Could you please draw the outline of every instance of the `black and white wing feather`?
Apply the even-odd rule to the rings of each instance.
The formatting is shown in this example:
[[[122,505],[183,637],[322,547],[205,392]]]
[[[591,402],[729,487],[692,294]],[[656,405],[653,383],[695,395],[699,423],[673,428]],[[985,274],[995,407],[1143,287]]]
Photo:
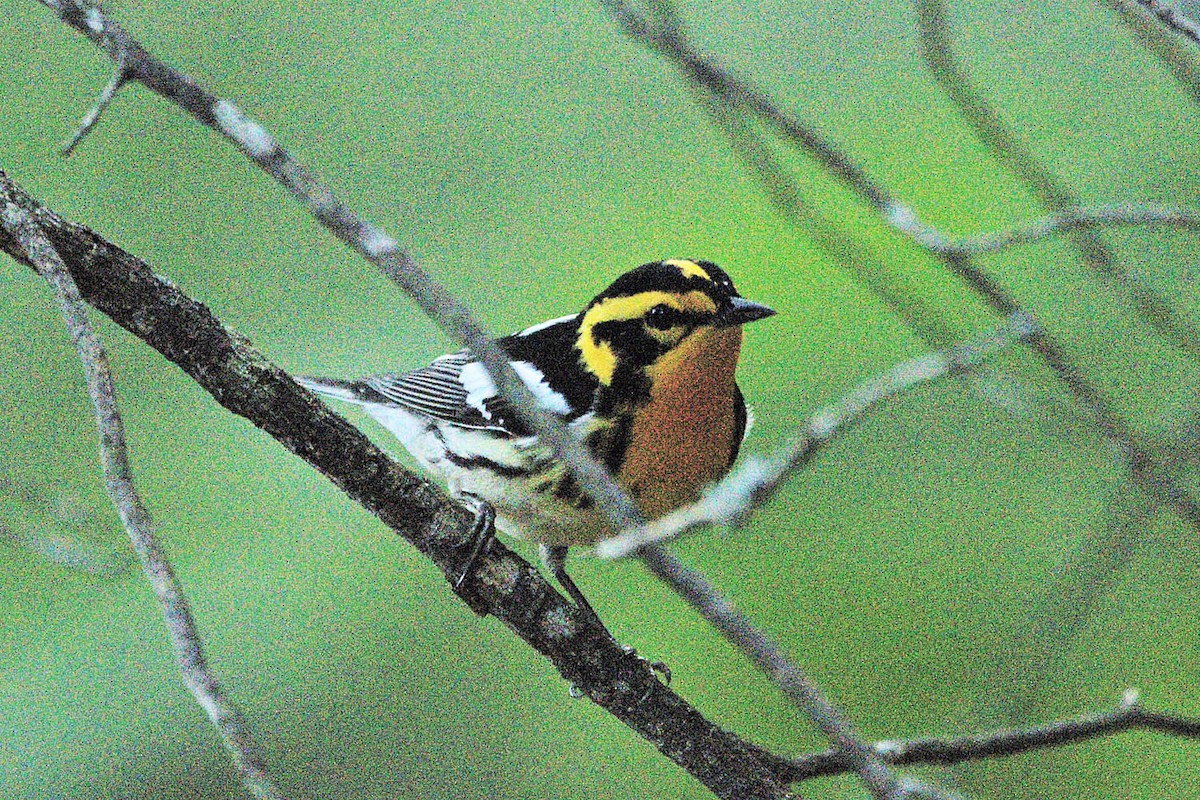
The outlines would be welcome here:
[[[498,408],[489,410],[485,404],[472,403],[470,388],[464,382],[464,369],[470,375],[473,365],[478,365],[465,350],[454,354],[440,357],[427,367],[400,374],[389,373],[368,377],[362,383],[377,395],[375,402],[399,406],[423,416],[451,423],[465,428],[507,430]]]
[[[301,378],[300,382],[314,391],[343,400],[369,406],[393,406],[425,418],[463,428],[489,431],[516,436],[526,436],[531,433],[498,395],[495,385],[481,363],[465,350],[438,358],[426,367],[403,373],[387,373],[352,382],[315,378]],[[593,377],[579,366],[574,345],[576,316],[569,316],[543,323],[498,341],[512,359],[510,365],[544,407],[570,421],[589,411],[596,385]]]

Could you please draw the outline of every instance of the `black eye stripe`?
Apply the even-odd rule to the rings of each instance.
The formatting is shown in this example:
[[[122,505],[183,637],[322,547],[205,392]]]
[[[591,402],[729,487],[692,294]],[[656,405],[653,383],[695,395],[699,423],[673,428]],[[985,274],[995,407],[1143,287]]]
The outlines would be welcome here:
[[[677,310],[665,304],[659,304],[649,309],[646,315],[646,322],[650,327],[661,330],[666,330],[680,323],[680,315]]]

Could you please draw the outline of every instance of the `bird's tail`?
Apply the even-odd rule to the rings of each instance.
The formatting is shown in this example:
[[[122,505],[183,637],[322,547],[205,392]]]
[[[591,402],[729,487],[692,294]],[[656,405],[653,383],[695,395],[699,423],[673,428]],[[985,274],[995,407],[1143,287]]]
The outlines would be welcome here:
[[[312,376],[294,376],[294,380],[302,386],[320,395],[361,405],[369,402],[364,391],[367,387],[363,383],[359,382]]]

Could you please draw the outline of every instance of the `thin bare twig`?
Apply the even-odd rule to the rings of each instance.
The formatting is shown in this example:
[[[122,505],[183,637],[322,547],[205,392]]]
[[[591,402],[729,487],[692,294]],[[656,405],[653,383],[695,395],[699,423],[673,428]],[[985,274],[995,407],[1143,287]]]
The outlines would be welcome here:
[[[1137,3],[1151,13],[1171,29],[1195,43],[1200,44],[1200,24],[1180,11],[1174,4],[1155,0],[1136,0]]]
[[[1185,93],[1189,95],[1194,103],[1200,103],[1200,64],[1194,44],[1181,38],[1174,30],[1162,24],[1162,20],[1141,0],[1099,0],[1100,5],[1115,11],[1141,44],[1165,65]]]
[[[1200,504],[1177,479],[1158,468],[1154,458],[1109,402],[1082,372],[1062,347],[1012,295],[974,261],[969,253],[931,247],[931,241],[950,240],[920,222],[914,210],[897,201],[848,158],[810,126],[781,111],[772,98],[722,68],[688,42],[678,21],[669,28],[657,28],[622,0],[600,0],[629,35],[642,44],[664,55],[689,81],[729,103],[743,103],[745,108],[774,125],[786,141],[806,152],[828,172],[838,178],[861,199],[870,204],[891,227],[934,255],[997,313],[1006,318],[1019,313],[1034,321],[1034,332],[1025,341],[1094,419],[1098,432],[1114,446],[1138,486],[1168,505],[1193,528],[1200,529]]]
[[[797,470],[805,466],[838,435],[843,433],[889,399],[948,375],[975,368],[990,356],[1032,334],[1033,321],[1019,313],[992,333],[971,342],[911,359],[865,381],[832,405],[822,409],[809,418],[799,436],[769,459],[748,459],[736,470],[714,486],[697,502],[597,544],[597,553],[604,558],[623,558],[650,543],[673,540],[693,529],[708,524],[740,525],[756,509],[773,497],[781,485]]]
[[[1200,212],[1187,208],[1146,204],[1120,204],[1070,209],[1006,230],[948,241],[938,238],[929,240],[929,248],[972,255],[991,253],[1041,240],[1062,232],[1092,228],[1149,226],[1163,226],[1180,228],[1190,231],[1200,231]]]
[[[1068,745],[1134,730],[1146,730],[1177,737],[1193,739],[1200,738],[1200,720],[1146,709],[1141,703],[1135,689],[1126,692],[1120,704],[1112,710],[1018,730],[1004,730],[946,739],[932,738],[901,741],[880,741],[872,746],[887,763],[898,766],[933,764],[946,766],[986,758],[1010,756],[1048,748]],[[797,771],[793,778],[797,781],[845,773],[851,770],[844,757],[834,749],[797,757],[790,762]]]
[[[1020,181],[1054,213],[1063,214],[1082,205],[1080,198],[1039,162],[1016,134],[1003,123],[994,108],[970,83],[953,50],[945,6],[942,0],[916,0],[921,53],[931,73],[943,88],[966,122],[1002,165],[1016,175]],[[1192,357],[1200,356],[1200,332],[1142,276],[1132,273],[1118,263],[1115,255],[1093,227],[1063,227],[1086,265],[1101,277],[1119,285],[1130,298],[1137,313],[1151,328]]]
[[[114,384],[105,351],[89,320],[80,292],[64,262],[30,213],[8,197],[0,201],[0,223],[21,248],[26,258],[54,290],[69,332],[81,360],[100,435],[100,458],[107,489],[143,566],[146,577],[160,605],[184,681],[217,730],[246,788],[255,796],[267,800],[283,800],[284,795],[272,783],[250,731],[239,709],[226,697],[205,659],[200,637],[182,589],[154,533],[154,524],[134,485],[127,454],[124,430],[116,401]]]
[[[90,111],[84,116],[76,130],[63,146],[61,151],[63,156],[69,156],[95,126],[127,80],[124,65],[124,55],[123,50],[118,56],[117,64],[112,77],[99,96]]]

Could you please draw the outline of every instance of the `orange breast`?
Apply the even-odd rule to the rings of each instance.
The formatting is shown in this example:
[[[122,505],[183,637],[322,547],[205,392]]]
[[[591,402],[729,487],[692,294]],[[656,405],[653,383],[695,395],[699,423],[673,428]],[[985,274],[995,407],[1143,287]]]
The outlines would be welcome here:
[[[652,519],[695,499],[702,488],[726,474],[734,443],[736,421],[734,381],[741,340],[741,327],[698,330],[649,369],[654,385],[649,403],[639,410],[633,424],[625,462],[617,477],[620,483],[632,493],[645,514]]]

